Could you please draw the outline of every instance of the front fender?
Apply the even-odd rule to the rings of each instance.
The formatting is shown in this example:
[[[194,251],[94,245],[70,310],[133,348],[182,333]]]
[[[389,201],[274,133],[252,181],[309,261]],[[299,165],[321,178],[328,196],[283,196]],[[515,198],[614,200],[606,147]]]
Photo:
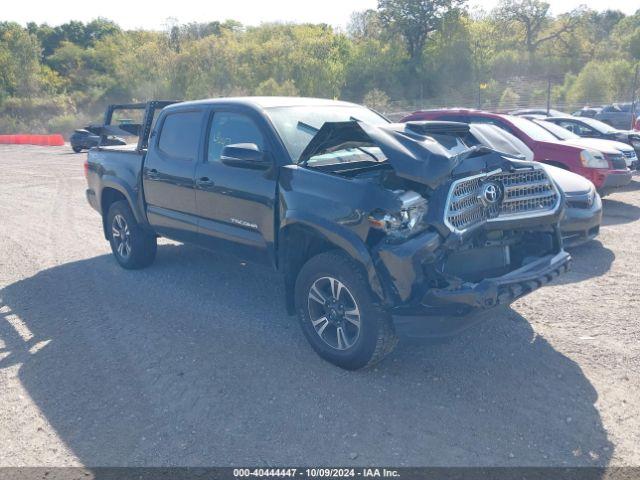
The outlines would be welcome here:
[[[330,221],[322,217],[298,210],[288,210],[281,222],[281,229],[296,225],[304,227],[306,230],[315,232],[326,241],[347,253],[365,269],[371,290],[378,298],[381,302],[385,300],[385,295],[372,258],[367,247],[361,239],[350,229],[335,222]]]

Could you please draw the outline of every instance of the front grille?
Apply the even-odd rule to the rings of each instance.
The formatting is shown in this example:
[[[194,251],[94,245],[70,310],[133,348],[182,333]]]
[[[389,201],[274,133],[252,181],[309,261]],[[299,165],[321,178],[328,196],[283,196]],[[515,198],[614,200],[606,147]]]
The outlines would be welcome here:
[[[614,154],[612,155],[608,155],[607,158],[611,163],[612,167],[612,169],[621,170],[626,169],[627,165],[625,157],[623,154]]]
[[[556,209],[559,203],[559,195],[554,185],[542,168],[517,172],[505,173],[500,171],[466,178],[454,182],[450,191],[445,216],[445,222],[452,230],[460,233],[489,221],[496,221],[523,216],[529,217],[547,214]],[[498,185],[501,192],[501,198],[496,203],[492,204],[483,201],[481,197],[482,190],[487,183]]]
[[[487,221],[490,214],[490,210],[486,208],[479,198],[480,189],[487,175],[479,175],[467,179],[463,179],[455,182],[449,195],[449,200],[446,215],[446,220],[450,228],[459,231],[464,231]]]
[[[553,184],[542,169],[527,172],[509,173],[500,174],[489,177],[489,181],[496,181],[502,184],[504,188],[504,199],[500,207],[499,217],[522,214],[530,214],[534,216],[539,212],[547,212],[555,207],[558,202],[559,198],[558,194]]]

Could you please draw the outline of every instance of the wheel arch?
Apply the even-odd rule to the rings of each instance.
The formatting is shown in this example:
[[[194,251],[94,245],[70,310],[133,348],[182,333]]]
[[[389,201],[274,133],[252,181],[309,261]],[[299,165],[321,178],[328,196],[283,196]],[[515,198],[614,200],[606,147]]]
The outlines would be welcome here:
[[[99,206],[103,221],[103,227],[105,238],[108,238],[107,233],[106,220],[109,209],[114,202],[121,201],[126,201],[128,204],[137,222],[144,225],[146,221],[141,215],[135,203],[135,192],[130,192],[128,188],[117,179],[111,179],[103,177],[102,186],[99,199]]]
[[[298,273],[306,261],[318,254],[333,250],[339,250],[351,258],[363,269],[372,292],[379,300],[384,301],[385,296],[371,256],[364,242],[352,231],[344,227],[320,218],[311,218],[301,213],[295,213],[290,211],[284,220],[278,236],[278,269],[284,274],[286,306],[289,314],[295,314],[294,297],[294,291],[295,283]]]

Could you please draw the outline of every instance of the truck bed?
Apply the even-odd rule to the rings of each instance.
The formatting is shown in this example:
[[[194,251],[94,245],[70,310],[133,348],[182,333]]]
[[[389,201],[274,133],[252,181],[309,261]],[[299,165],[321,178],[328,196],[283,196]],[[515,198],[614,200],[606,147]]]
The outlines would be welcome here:
[[[140,190],[141,175],[146,151],[138,151],[135,145],[125,145],[123,146],[104,146],[89,150],[87,157],[87,177],[88,185],[87,196],[94,199],[89,202],[101,212],[101,204],[102,192],[104,188],[114,188],[127,194],[138,219],[143,218],[144,214],[139,211],[137,201]]]
[[[96,147],[97,150],[104,151],[114,152],[114,151],[126,153],[141,153],[137,151],[137,144],[129,144],[125,145],[102,146]]]

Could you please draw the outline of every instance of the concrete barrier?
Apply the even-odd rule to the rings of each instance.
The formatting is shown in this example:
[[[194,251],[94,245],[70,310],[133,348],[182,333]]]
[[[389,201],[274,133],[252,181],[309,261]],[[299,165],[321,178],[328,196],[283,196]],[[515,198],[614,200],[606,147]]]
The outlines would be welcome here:
[[[64,137],[60,134],[37,135],[31,134],[11,134],[9,135],[0,135],[0,144],[26,144],[44,146],[64,146]]]

